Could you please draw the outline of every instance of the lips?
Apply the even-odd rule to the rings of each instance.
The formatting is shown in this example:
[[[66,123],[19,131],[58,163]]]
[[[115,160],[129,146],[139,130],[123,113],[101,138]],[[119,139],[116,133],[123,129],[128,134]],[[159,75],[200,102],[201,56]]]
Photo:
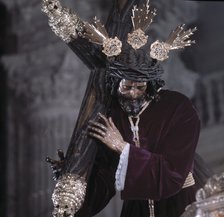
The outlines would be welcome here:
[[[142,96],[135,99],[132,99],[132,98],[121,95],[119,95],[118,100],[121,107],[123,111],[127,113],[129,115],[133,116],[137,115],[140,111],[142,107],[145,102],[145,96]]]

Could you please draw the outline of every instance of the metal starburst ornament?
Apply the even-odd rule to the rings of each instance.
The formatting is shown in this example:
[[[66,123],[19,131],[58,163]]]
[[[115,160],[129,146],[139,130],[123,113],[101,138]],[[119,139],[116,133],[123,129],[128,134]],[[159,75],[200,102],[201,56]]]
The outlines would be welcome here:
[[[134,29],[133,32],[128,34],[128,38],[127,42],[135,49],[138,49],[145,45],[147,43],[148,37],[145,33],[148,28],[153,21],[153,19],[156,14],[156,9],[150,10],[150,7],[149,0],[147,0],[146,4],[144,4],[140,7],[138,9],[135,5],[132,11],[132,18],[131,16],[133,28]]]
[[[113,38],[109,38],[109,36],[104,26],[104,25],[101,24],[100,20],[98,20],[95,16],[94,20],[94,24],[90,24],[87,22],[85,22],[85,32],[83,36],[89,40],[90,42],[104,46],[102,51],[105,55],[109,57],[118,55],[121,53],[122,43],[117,37]]]
[[[183,48],[187,46],[191,46],[191,45],[196,42],[189,39],[190,37],[197,29],[195,26],[195,28],[184,31],[184,25],[185,24],[178,26],[175,30],[171,32],[168,38],[165,42],[159,42],[158,40],[154,42],[151,46],[150,56],[155,59],[160,60],[158,61],[163,61],[168,58],[168,54],[170,50],[178,49]]]

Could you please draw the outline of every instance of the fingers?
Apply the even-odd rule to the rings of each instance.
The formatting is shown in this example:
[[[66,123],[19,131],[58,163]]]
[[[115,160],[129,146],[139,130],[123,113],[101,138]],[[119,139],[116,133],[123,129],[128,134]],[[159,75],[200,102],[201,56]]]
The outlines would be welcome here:
[[[91,132],[89,132],[89,135],[95,138],[101,140],[99,141],[104,142],[104,138],[98,134]]]
[[[103,115],[100,113],[97,114],[103,119],[106,124],[107,127],[111,127],[109,122],[107,118]]]
[[[62,150],[58,149],[57,151],[58,157],[59,155],[60,160],[54,160],[51,158],[47,156],[46,158],[46,162],[50,163],[51,165],[50,164],[52,171],[53,169],[53,180],[57,180],[59,177],[61,173],[65,160],[64,152]]]
[[[58,180],[58,179],[60,175],[61,170],[53,170],[53,179],[54,181]]]
[[[112,128],[116,130],[117,130],[117,129],[111,117],[109,117],[109,122]]]
[[[103,115],[101,113],[97,114],[104,120],[108,128],[109,127],[110,127],[114,129],[117,129],[113,122],[111,117],[108,118],[108,119]]]
[[[54,175],[55,174],[59,174],[62,170],[61,168],[54,168],[56,167],[52,168],[53,170]]]
[[[103,141],[104,138],[106,134],[106,132],[110,126],[108,119],[103,115],[99,113],[99,116],[105,121],[106,127],[105,125],[98,122],[93,121],[89,121],[90,125],[88,128],[89,128],[89,135],[102,141]]]
[[[90,125],[88,128],[89,129],[89,133],[88,133],[90,136],[100,140],[102,143],[104,140],[104,138],[106,134],[107,129],[106,125],[107,127],[109,123],[106,123],[109,121],[105,120],[106,126],[100,123],[93,121],[89,121]],[[99,116],[106,119],[104,115],[103,117],[100,113]]]
[[[89,130],[93,132],[94,133],[96,133],[103,137],[104,137],[106,133],[104,133],[106,132],[96,127],[92,127],[94,126],[90,127],[89,126]]]
[[[108,129],[105,127],[106,126],[102,124],[97,122],[91,121],[88,122],[93,126],[97,127],[104,131],[105,131]]]
[[[65,156],[63,150],[59,149],[58,148],[57,152],[60,159],[60,160],[64,161],[62,160],[65,160]]]
[[[57,162],[58,161],[51,159],[53,158],[47,157],[46,157],[45,161],[51,164],[56,164]]]

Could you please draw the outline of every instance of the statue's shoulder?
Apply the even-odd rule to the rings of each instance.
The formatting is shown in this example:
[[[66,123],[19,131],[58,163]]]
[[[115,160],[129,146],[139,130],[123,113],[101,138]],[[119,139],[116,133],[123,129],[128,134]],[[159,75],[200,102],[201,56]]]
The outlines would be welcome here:
[[[179,104],[179,103],[184,102],[188,103],[187,102],[191,103],[191,100],[185,95],[177,91],[170,90],[166,89],[161,89],[159,93],[161,100],[163,100]]]

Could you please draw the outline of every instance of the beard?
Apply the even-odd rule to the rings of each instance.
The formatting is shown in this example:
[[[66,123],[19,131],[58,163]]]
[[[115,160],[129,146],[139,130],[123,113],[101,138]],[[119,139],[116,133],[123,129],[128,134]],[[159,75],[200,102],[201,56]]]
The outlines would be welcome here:
[[[129,98],[126,97],[120,94],[118,96],[118,101],[123,111],[129,116],[137,116],[138,114],[141,110],[143,106],[146,101],[146,96],[144,95],[140,97],[135,99]]]

